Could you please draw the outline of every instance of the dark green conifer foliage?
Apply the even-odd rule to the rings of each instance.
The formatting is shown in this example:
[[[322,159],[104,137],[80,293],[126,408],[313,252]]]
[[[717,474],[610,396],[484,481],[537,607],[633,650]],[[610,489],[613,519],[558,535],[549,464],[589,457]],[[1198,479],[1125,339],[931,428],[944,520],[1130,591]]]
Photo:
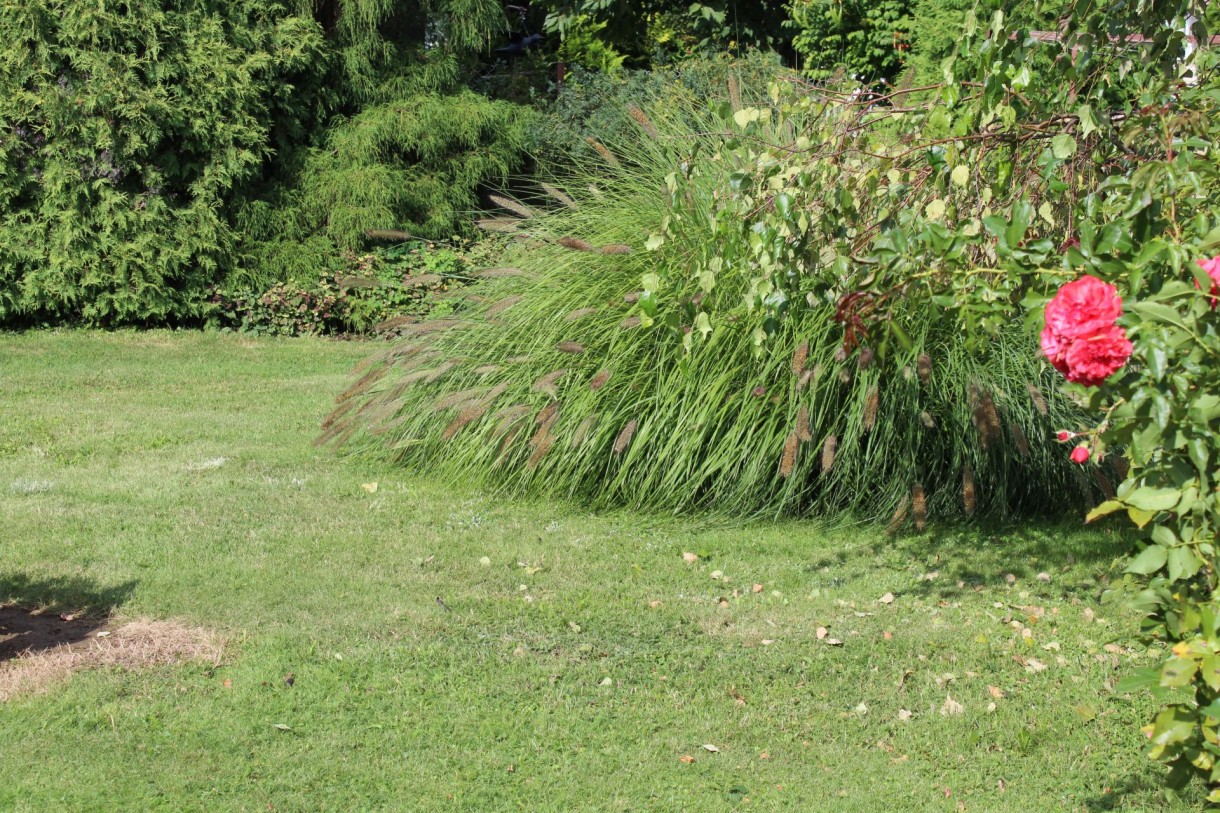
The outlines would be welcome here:
[[[272,282],[328,264],[338,248],[356,245],[367,228],[407,228],[422,234],[452,234],[476,205],[474,191],[480,183],[501,179],[520,164],[528,131],[522,109],[461,90],[472,58],[505,23],[496,0],[0,0],[0,322],[77,321],[93,324],[147,324],[191,320],[210,287],[237,274]]]
[[[273,123],[286,132],[302,127],[294,79],[321,58],[322,32],[312,19],[287,14],[279,4],[248,0],[135,0],[125,3],[85,3],[68,0],[22,0],[0,4],[0,267],[0,318],[79,318],[91,323],[148,323],[184,314],[230,259],[234,238],[224,213],[226,197],[256,176],[272,152]]]

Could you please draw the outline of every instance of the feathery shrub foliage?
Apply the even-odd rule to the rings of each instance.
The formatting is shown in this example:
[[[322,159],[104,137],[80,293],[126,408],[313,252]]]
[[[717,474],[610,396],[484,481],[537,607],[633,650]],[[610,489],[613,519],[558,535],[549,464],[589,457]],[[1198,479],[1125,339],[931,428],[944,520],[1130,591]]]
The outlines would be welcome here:
[[[105,325],[198,322],[214,284],[261,290],[334,266],[342,250],[358,247],[367,228],[409,228],[419,234],[447,237],[462,229],[480,183],[500,181],[523,164],[530,131],[525,109],[485,98],[461,88],[478,52],[505,23],[500,0],[133,0],[121,4],[77,0],[0,1],[0,323],[71,321]]]
[[[224,211],[228,196],[258,176],[273,150],[272,130],[301,126],[302,103],[293,84],[322,55],[323,34],[311,19],[287,15],[280,4],[253,0],[195,1],[136,0],[122,4],[86,4],[61,0],[0,3],[0,243],[0,319],[79,319],[92,323],[159,321],[188,311],[231,259],[235,238]]]
[[[727,101],[713,114],[632,110],[638,138],[604,150],[603,163],[585,166],[552,210],[520,224],[521,243],[504,268],[486,270],[452,317],[416,326],[399,344],[369,360],[326,424],[323,438],[453,477],[501,485],[513,492],[571,496],[599,506],[624,505],[672,511],[707,510],[736,515],[847,515],[924,523],[929,516],[1000,515],[1081,504],[1092,487],[1047,443],[1053,428],[1078,424],[1078,411],[1047,388],[1048,370],[1034,357],[1035,340],[1022,325],[1010,325],[991,343],[967,345],[957,324],[920,308],[893,315],[908,339],[903,346],[844,348],[839,265],[825,259],[843,239],[841,211],[860,190],[842,180],[855,172],[865,184],[874,174],[827,163],[808,177],[807,198],[785,200],[757,194],[758,166],[773,166],[781,179],[800,162],[763,144],[786,144],[796,132],[811,141],[846,137],[856,119],[849,107],[807,99],[793,106],[737,108]],[[802,231],[784,221],[803,219]]]

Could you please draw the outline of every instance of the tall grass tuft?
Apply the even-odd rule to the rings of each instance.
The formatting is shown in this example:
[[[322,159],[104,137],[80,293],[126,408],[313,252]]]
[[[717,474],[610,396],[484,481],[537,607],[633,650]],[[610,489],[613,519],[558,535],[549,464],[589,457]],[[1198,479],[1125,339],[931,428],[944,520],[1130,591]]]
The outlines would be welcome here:
[[[1036,338],[1017,323],[981,346],[966,347],[957,331],[915,310],[894,312],[910,338],[910,346],[845,351],[834,298],[819,294],[838,282],[831,270],[797,269],[809,294],[780,320],[746,306],[747,293],[758,281],[748,257],[724,256],[724,269],[710,293],[686,272],[694,259],[720,255],[725,249],[713,240],[716,211],[735,188],[719,163],[691,172],[691,162],[722,144],[715,128],[688,111],[650,110],[646,120],[659,137],[643,132],[635,142],[600,147],[586,173],[548,191],[557,203],[524,224],[531,237],[512,250],[503,267],[482,272],[445,320],[409,326],[410,352],[385,351],[346,394],[326,429],[325,439],[459,481],[492,484],[511,494],[558,495],[600,507],[623,506],[677,512],[708,511],[739,516],[811,516],[864,518],[922,527],[931,519],[1004,516],[1076,508],[1092,498],[1096,486],[1075,473],[1052,432],[1081,425],[1078,409],[1055,391],[1053,372],[1039,361]],[[684,239],[646,245],[663,220],[681,215]],[[715,301],[717,320],[704,332],[693,320],[703,302]],[[435,403],[463,410],[457,414],[433,411]],[[389,413],[372,432],[368,416]],[[686,178],[678,193],[671,184],[676,173]],[[605,252],[598,246],[624,246],[632,250]],[[652,294],[663,279],[663,302]]]

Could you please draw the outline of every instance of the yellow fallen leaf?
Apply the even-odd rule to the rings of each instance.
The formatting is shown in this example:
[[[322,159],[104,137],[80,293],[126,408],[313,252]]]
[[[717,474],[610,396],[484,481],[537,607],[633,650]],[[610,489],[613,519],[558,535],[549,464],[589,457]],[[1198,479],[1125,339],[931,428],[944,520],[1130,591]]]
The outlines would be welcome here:
[[[695,762],[695,757],[688,755],[683,755],[679,757],[679,761],[685,764],[690,764]]]
[[[377,492],[379,483],[377,482],[368,483],[362,484],[362,488],[367,492],[371,494]]]
[[[895,598],[892,592],[887,592],[878,600],[879,603],[888,604],[886,605],[894,603]]]
[[[690,552],[683,552],[682,557],[685,562],[689,564],[697,563],[699,561],[699,557],[697,554]]]
[[[945,703],[941,707],[941,714],[946,716],[953,715],[959,715],[963,713],[964,709],[963,705],[954,700],[951,695],[947,695]]]

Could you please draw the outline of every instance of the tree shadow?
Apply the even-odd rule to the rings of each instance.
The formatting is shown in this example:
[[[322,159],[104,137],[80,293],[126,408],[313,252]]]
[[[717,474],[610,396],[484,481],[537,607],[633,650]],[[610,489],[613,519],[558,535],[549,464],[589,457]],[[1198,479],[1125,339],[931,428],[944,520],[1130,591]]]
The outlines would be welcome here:
[[[24,655],[59,646],[78,644],[107,627],[111,612],[129,598],[138,582],[131,581],[108,587],[102,587],[89,580],[78,577],[57,577],[45,579],[33,579],[22,574],[0,574],[0,663]]]
[[[1163,775],[1159,777],[1151,775],[1128,778],[1110,788],[1106,788],[1103,792],[1081,799],[1083,809],[1089,813],[1102,813],[1109,811],[1130,810],[1131,796],[1138,794],[1145,795],[1151,792],[1159,794],[1167,791]],[[1204,802],[1203,793],[1197,784],[1173,794],[1188,804],[1196,803],[1201,806]]]
[[[923,534],[881,539],[845,550],[828,552],[809,564],[809,570],[827,570],[838,579],[850,580],[852,571],[865,568],[923,569],[928,577],[902,592],[942,599],[1012,584],[1036,584],[1048,580],[1050,589],[1067,595],[1098,592],[1120,577],[1128,556],[1135,550],[1138,534],[1120,522],[1084,527],[1077,523],[1029,522],[1018,525],[997,523],[931,529]]]

